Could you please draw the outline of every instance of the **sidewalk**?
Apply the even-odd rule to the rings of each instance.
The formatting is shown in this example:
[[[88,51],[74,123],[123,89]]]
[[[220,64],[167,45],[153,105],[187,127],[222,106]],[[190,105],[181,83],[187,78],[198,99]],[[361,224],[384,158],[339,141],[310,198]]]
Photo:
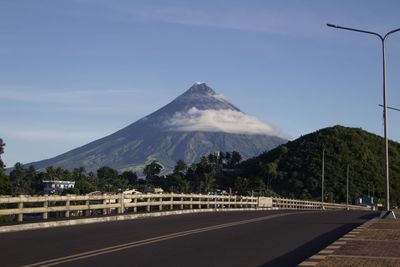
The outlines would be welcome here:
[[[398,219],[373,219],[356,228],[315,255],[298,265],[300,266],[336,267],[364,266],[367,267],[379,267],[396,266],[400,267],[400,215],[397,210],[396,215]]]

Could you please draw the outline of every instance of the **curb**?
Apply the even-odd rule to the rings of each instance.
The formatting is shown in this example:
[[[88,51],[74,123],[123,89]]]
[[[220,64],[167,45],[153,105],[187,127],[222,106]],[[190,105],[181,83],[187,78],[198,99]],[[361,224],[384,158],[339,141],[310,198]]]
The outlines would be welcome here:
[[[70,226],[86,224],[106,222],[124,221],[125,220],[141,219],[153,217],[168,216],[194,213],[215,212],[245,211],[254,211],[275,210],[272,208],[237,208],[233,209],[217,209],[181,210],[169,211],[135,214],[117,215],[104,217],[88,218],[75,219],[56,221],[43,222],[27,223],[18,225],[0,226],[0,234],[3,233],[14,232],[19,231],[34,230],[57,227]]]
[[[300,267],[311,266],[315,266],[326,258],[331,255],[338,249],[344,245],[349,241],[356,238],[356,236],[366,228],[367,228],[372,224],[379,220],[378,218],[374,218],[370,220],[355,228],[349,232],[320,251],[316,254],[310,257],[296,266]]]

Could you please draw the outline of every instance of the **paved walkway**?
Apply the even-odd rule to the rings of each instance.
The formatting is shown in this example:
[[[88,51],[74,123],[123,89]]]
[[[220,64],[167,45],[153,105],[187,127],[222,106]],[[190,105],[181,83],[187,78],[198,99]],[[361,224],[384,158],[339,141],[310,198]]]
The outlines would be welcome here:
[[[351,266],[375,267],[400,266],[400,213],[396,211],[397,220],[391,219],[373,219],[358,227],[310,258],[299,265],[300,266],[337,267],[353,267]]]

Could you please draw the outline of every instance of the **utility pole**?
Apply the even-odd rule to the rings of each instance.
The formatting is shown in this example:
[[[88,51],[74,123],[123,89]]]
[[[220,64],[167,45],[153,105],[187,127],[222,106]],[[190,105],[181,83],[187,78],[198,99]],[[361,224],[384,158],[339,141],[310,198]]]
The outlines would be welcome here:
[[[346,186],[346,207],[348,211],[349,209],[349,165],[347,165],[347,177],[346,181],[347,179]]]
[[[385,216],[390,213],[390,193],[389,188],[390,190],[389,175],[389,147],[388,136],[387,113],[387,108],[388,110],[387,101],[386,74],[386,41],[388,36],[396,32],[400,32],[400,28],[395,29],[386,33],[386,34],[382,35],[375,32],[368,31],[360,29],[350,28],[332,24],[327,24],[328,27],[356,32],[368,34],[373,35],[378,37],[381,43],[382,57],[382,65],[383,87],[383,103],[384,127],[385,151],[385,160],[386,182],[386,210],[387,212]],[[392,211],[393,218],[395,216]]]
[[[325,149],[323,149],[322,158],[322,173],[321,190],[321,206],[323,210],[324,208],[324,173],[325,157]]]

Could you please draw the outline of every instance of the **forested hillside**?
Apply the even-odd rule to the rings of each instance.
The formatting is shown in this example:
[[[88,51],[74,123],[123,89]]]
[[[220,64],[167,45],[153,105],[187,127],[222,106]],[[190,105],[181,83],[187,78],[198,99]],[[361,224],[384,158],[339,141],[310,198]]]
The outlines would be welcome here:
[[[321,195],[321,185],[322,151],[325,150],[325,196],[326,200],[339,202],[345,201],[346,185],[346,169],[349,164],[350,176],[350,196],[354,198],[373,194],[379,198],[384,198],[386,182],[385,173],[384,138],[357,128],[350,128],[339,126],[334,126],[311,133],[289,142],[259,156],[246,161],[241,164],[241,173],[249,178],[265,177],[266,184],[276,192],[284,196],[308,199],[318,199]],[[392,205],[400,203],[400,144],[393,142],[389,142],[391,190],[391,197]]]

